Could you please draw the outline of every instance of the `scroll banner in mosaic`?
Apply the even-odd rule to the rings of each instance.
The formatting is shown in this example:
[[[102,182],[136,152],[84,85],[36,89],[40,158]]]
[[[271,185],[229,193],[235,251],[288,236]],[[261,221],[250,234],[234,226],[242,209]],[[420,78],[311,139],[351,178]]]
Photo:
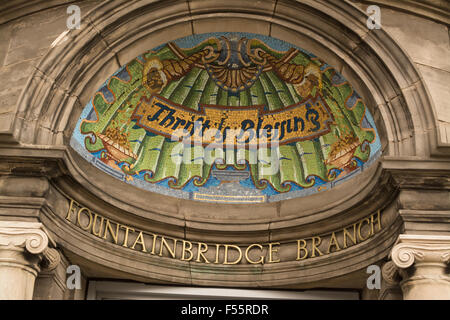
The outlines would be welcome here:
[[[381,146],[373,118],[363,101],[347,80],[324,61],[301,48],[274,38],[249,33],[209,33],[182,38],[160,46],[142,54],[122,67],[103,84],[83,110],[71,140],[71,146],[88,161],[101,170],[133,186],[154,192],[186,199],[223,203],[254,203],[278,201],[325,191],[353,177],[376,160],[381,155]]]

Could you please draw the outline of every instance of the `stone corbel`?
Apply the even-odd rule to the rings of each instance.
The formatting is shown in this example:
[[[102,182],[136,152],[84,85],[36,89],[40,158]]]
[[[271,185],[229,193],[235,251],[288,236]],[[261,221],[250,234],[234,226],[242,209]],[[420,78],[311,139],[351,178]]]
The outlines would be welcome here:
[[[387,261],[382,267],[382,276],[388,285],[394,286],[399,284],[401,280],[400,269],[391,261]]]
[[[60,263],[61,261],[61,257],[59,251],[53,248],[47,248],[42,252],[43,258],[43,259],[41,263],[41,267],[46,271],[51,271],[55,269]]]
[[[378,299],[383,300],[401,300],[403,299],[400,286],[400,283],[403,277],[406,275],[404,270],[397,267],[392,261],[387,261],[382,267],[382,276],[383,280],[381,284],[381,288]]]

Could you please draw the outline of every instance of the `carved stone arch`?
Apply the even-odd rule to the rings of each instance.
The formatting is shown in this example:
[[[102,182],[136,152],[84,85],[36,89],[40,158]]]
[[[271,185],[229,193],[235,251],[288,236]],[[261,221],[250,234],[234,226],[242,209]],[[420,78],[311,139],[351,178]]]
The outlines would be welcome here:
[[[251,266],[237,266],[233,269],[227,266],[200,267],[192,273],[191,266],[185,263],[128,251],[97,240],[66,223],[61,213],[68,212],[67,204],[54,204],[45,208],[42,220],[66,250],[107,270],[120,270],[124,276],[139,280],[211,285],[245,286],[287,286],[293,282],[305,284],[348,274],[380,260],[387,255],[401,224],[393,208],[385,206],[392,201],[397,189],[386,170],[382,169],[383,159],[353,182],[361,185],[360,189],[343,197],[333,193],[321,207],[319,197],[265,206],[255,206],[255,210],[268,211],[262,219],[238,219],[247,207],[219,208],[233,212],[225,220],[211,215],[203,205],[145,194],[155,205],[151,208],[133,194],[123,200],[123,187],[116,188],[113,178],[97,176],[101,183],[90,178],[97,173],[68,148],[68,141],[83,107],[103,81],[121,66],[144,51],[170,40],[195,33],[219,31],[241,31],[245,24],[246,31],[275,37],[298,45],[321,57],[335,67],[356,87],[374,116],[381,137],[384,157],[426,156],[440,152],[435,125],[435,118],[429,97],[417,71],[407,56],[384,30],[367,30],[365,13],[348,2],[339,0],[295,1],[282,0],[259,3],[252,1],[229,1],[223,6],[205,1],[106,1],[84,16],[80,30],[72,30],[60,36],[32,74],[21,98],[13,129],[14,140],[23,144],[45,145],[56,150],[63,171],[53,182],[48,195],[56,197],[55,193],[85,200],[84,205],[130,225],[141,225],[144,229],[163,230],[166,235],[196,240],[205,238],[213,242],[226,239],[246,243],[254,241],[290,241],[308,234],[305,229],[313,229],[319,232],[330,232],[335,226],[354,222],[380,209],[386,209],[385,231],[372,240],[348,249],[345,253],[334,253],[331,260],[319,258],[300,265],[292,261],[262,267],[255,272]],[[281,275],[274,280],[272,274]],[[147,271],[150,264],[153,272]]]

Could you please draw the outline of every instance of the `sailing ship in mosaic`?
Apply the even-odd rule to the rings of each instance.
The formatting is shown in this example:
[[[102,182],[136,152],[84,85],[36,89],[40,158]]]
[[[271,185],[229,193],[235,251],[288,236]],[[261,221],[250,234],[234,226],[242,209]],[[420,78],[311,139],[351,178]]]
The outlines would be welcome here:
[[[364,103],[349,83],[335,70],[319,58],[298,47],[276,39],[254,34],[240,33],[212,33],[186,37],[160,46],[137,57],[122,67],[104,83],[84,109],[71,139],[71,146],[87,160],[100,169],[121,180],[137,187],[171,196],[202,201],[226,203],[253,203],[277,201],[311,194],[330,189],[361,171],[380,156],[381,147],[374,121]],[[231,140],[237,147],[218,152],[218,145],[224,146],[228,130],[242,130],[253,134]],[[273,161],[277,161],[277,170],[267,171]],[[190,133],[189,143],[182,139],[186,133]],[[205,137],[211,131],[219,133],[220,139],[216,134]],[[277,141],[275,149],[270,143]]]

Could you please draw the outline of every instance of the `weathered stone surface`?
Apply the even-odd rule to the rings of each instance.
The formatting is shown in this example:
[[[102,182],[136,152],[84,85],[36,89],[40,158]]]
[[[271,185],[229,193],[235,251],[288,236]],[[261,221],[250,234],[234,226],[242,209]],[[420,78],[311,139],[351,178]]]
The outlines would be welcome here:
[[[397,11],[391,9],[383,8],[381,12],[381,19],[383,28],[404,48],[415,62],[423,65],[427,65],[450,72],[450,63],[449,58],[450,46],[449,42],[448,29],[446,25],[438,23],[419,17]]]
[[[450,72],[444,69],[440,69],[430,66],[422,65],[417,63],[417,66],[423,76],[427,86],[431,94],[436,110],[438,120],[443,122],[450,123],[450,90],[448,90],[448,85],[450,82]],[[448,61],[450,59],[450,48],[447,54]]]

